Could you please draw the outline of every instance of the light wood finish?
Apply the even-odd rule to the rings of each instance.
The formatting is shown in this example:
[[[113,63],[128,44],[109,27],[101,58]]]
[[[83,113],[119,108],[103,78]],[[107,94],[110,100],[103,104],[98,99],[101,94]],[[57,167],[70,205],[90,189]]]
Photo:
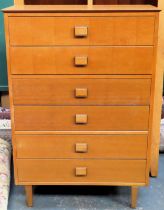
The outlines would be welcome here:
[[[135,135],[131,134],[127,135],[116,135],[118,134],[112,135],[90,135],[92,134],[86,135],[65,135],[39,135],[35,133],[34,135],[16,135],[17,153],[17,158],[102,158],[125,159],[146,159],[147,143],[147,135]]]
[[[75,123],[78,124],[87,124],[88,118],[87,114],[76,114],[75,119]]]
[[[0,100],[1,103],[1,107],[6,108],[10,108],[9,96],[8,93],[1,93]]]
[[[75,56],[75,66],[87,66],[88,62],[88,57],[86,56]]]
[[[64,78],[60,76],[56,78],[52,78],[52,76],[48,78],[36,76],[33,78],[20,78],[18,77],[13,79],[13,86],[14,104],[29,105],[150,105],[150,97],[151,79],[141,78],[122,78],[122,77],[107,79],[96,78],[92,76],[89,78],[78,77],[78,78],[73,77],[68,77]]]
[[[69,106],[15,106],[14,112],[15,114],[15,130],[24,130],[28,131],[33,130],[33,131],[38,130],[63,130],[67,131],[72,130],[72,131],[101,130],[148,130],[149,112],[149,107],[147,106],[102,106]],[[88,124],[75,124],[75,118],[77,114],[84,114],[88,116]]]
[[[136,208],[137,204],[138,188],[139,187],[133,186],[131,188],[131,208]]]
[[[152,75],[61,75],[63,76],[59,75],[48,75],[50,74],[44,75],[36,75],[32,74],[34,75],[11,75],[11,78],[14,79],[26,79],[28,78],[33,79],[37,77],[38,79],[45,78],[45,79],[47,78],[51,79],[58,78],[58,79],[62,77],[64,79],[68,78],[71,79],[83,79],[81,78],[86,79],[92,79],[90,78],[95,79],[152,79]]]
[[[14,74],[153,74],[153,65],[152,60],[154,55],[154,51],[153,47],[105,47],[100,47],[27,47],[10,47],[11,65],[11,73]],[[82,56],[84,55],[88,57],[88,65],[84,66],[74,66],[74,60],[75,56]]]
[[[78,153],[87,153],[88,151],[88,144],[84,143],[76,143],[75,146],[75,152]]]
[[[63,159],[17,159],[18,178],[20,183],[28,181],[37,183],[42,182],[54,182],[54,184],[62,182],[66,182],[72,184],[77,182],[80,183],[100,183],[106,182],[106,185],[109,182],[121,182],[132,183],[145,183],[145,174],[146,160],[101,160],[103,159],[95,160],[86,160],[78,159],[73,160]],[[75,176],[75,167],[87,167],[87,176]]]
[[[14,4],[17,5],[24,5],[24,0],[14,0]]]
[[[115,131],[104,131],[100,130],[102,131],[15,131],[14,133],[17,135],[31,135],[35,134],[34,135],[38,134],[45,135],[56,135],[60,134],[61,135],[66,134],[70,135],[70,134],[72,135],[81,134],[79,135],[83,134],[83,135],[87,134],[92,135],[90,134],[97,135],[126,135],[130,134],[135,135],[146,135],[150,132],[146,131],[140,131],[142,130],[133,131],[117,131],[119,130]]]
[[[85,167],[76,167],[75,170],[75,175],[78,176],[87,176],[87,168]]]
[[[87,2],[89,6],[92,6],[93,4],[93,0],[88,0]]]
[[[78,98],[87,98],[88,94],[88,92],[87,88],[75,88],[75,97]]]
[[[16,46],[21,45],[25,46],[26,45],[76,45],[153,45],[154,35],[154,17],[142,17],[142,18],[131,16],[133,17],[112,17],[112,13],[110,17],[75,17],[45,17],[11,17],[9,22],[10,38],[10,44]],[[88,36],[85,38],[76,38],[74,35],[74,29],[76,25],[88,25]],[[24,25],[28,25],[28,27],[24,27]]]
[[[12,81],[10,75],[10,67],[9,62],[10,64],[9,47],[9,36],[8,19],[8,15],[6,14],[4,14],[4,18],[5,32],[6,48],[7,64],[8,72],[7,70],[8,76],[9,93],[10,104],[11,120],[11,124],[12,130],[11,128],[12,135],[13,151],[13,157],[15,163],[16,151],[16,145],[14,143],[14,112],[14,108],[12,100],[13,97],[12,92]],[[16,164],[14,164],[14,175],[15,181],[16,183],[18,179],[16,167]]]
[[[100,13],[101,12],[96,12],[94,16],[95,17],[118,17],[132,17],[130,16],[140,17],[145,16],[143,17],[148,17],[152,16],[155,17],[155,13],[159,13],[160,10],[158,9],[159,10],[152,12],[154,11],[149,12],[151,11],[143,12],[145,11],[136,12],[138,11],[127,11],[125,16],[125,12],[119,11],[115,12],[113,11],[110,15],[110,16],[108,12],[104,11]],[[74,11],[70,12],[69,10],[66,12],[62,11],[50,12],[46,11],[46,17],[52,17],[52,12],[55,17],[93,17],[93,12],[82,12],[84,11],[77,13],[79,12]],[[39,9],[37,13],[36,13],[34,9],[34,11],[30,10],[30,12],[25,12],[23,13],[27,16],[25,17],[30,17],[34,16],[37,17],[41,17],[45,16],[45,12],[43,11],[39,12]],[[9,19],[11,17],[20,17],[22,13],[23,12],[14,11],[16,12],[8,12],[6,13],[5,9],[1,10],[8,15]],[[32,6],[32,8],[34,7],[35,9],[35,6]],[[20,5],[19,8],[21,7]],[[48,4],[47,6],[49,6]]]
[[[88,27],[86,26],[75,26],[75,37],[79,37],[79,38],[83,37],[87,37],[88,33]]]
[[[97,15],[98,12],[101,12],[101,14],[106,13],[111,15],[111,12],[113,12],[121,14],[122,11],[126,17],[126,15],[129,12],[134,12],[138,13],[138,15],[143,14],[145,15],[149,13],[150,11],[154,15],[153,11],[154,12],[159,12],[160,10],[161,9],[150,5],[104,5],[93,5],[92,7],[88,7],[88,5],[16,5],[14,6],[13,6],[3,9],[3,12],[8,13],[8,14],[11,13],[13,14],[18,12],[31,13],[35,13],[36,15],[36,12],[42,13],[50,13],[52,12],[56,14],[61,12],[66,13],[67,16],[68,14],[68,12],[77,12],[81,14],[82,13],[92,13],[92,17],[93,15]],[[132,16],[133,16],[133,14],[129,15]],[[17,0],[20,1],[22,0]]]
[[[25,188],[26,198],[26,202],[28,207],[32,207],[33,205],[33,197],[32,186],[30,185],[26,185]]]
[[[105,185],[144,186],[149,184],[150,155],[152,132],[154,121],[153,109],[156,107],[154,93],[158,76],[156,69],[157,35],[158,25],[158,15],[159,9],[149,6],[59,6],[18,6],[5,10],[5,18],[7,53],[9,83],[12,120],[12,130],[15,182],[19,185],[85,185]],[[87,36],[75,37],[75,30],[77,26],[87,26]],[[87,66],[85,61],[85,66],[75,66],[75,57],[83,57],[87,57]],[[80,116],[80,121],[86,124],[76,124],[76,116]],[[135,188],[133,188],[133,198],[135,204]],[[78,174],[83,176],[76,176],[76,169],[80,169]],[[81,96],[85,98],[76,98],[76,93]]]
[[[150,167],[151,176],[157,176],[158,174],[158,168],[159,154],[160,134],[160,126],[161,112],[162,102],[163,86],[163,82],[164,62],[164,1],[160,0],[159,1],[159,6],[162,10],[161,14],[160,12],[159,31],[158,58],[157,69],[156,73],[155,86],[154,100],[153,117],[153,123],[152,127],[153,127],[152,134],[152,138],[151,157],[151,169]]]

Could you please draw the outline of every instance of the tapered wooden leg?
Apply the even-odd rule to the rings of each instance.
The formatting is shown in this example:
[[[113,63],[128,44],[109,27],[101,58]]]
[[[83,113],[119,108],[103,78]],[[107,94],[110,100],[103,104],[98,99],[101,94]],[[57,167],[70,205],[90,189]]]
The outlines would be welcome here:
[[[33,198],[32,185],[28,185],[26,186],[25,186],[26,200],[27,205],[28,207],[32,207],[33,203]]]
[[[138,187],[134,186],[132,186],[131,189],[131,208],[136,208],[137,204],[138,191]]]

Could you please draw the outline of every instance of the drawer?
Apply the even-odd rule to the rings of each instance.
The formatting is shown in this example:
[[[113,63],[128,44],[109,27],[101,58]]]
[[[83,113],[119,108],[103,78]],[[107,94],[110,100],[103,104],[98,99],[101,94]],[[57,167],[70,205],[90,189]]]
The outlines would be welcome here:
[[[147,153],[147,135],[39,135],[16,135],[15,139],[16,145],[16,154],[17,158],[103,158],[126,159],[146,159]]]
[[[73,184],[104,184],[112,183],[114,184],[119,183],[119,184],[123,182],[124,186],[129,183],[145,183],[146,171],[146,161],[144,160],[87,160],[76,159],[78,160],[60,159],[56,160],[52,159],[48,160],[49,159],[17,159],[16,162],[17,163],[18,181],[19,183],[23,182],[27,182],[39,184],[43,183],[44,184],[48,183],[61,184],[61,183],[70,185]]]
[[[151,74],[154,66],[154,62],[152,62],[154,54],[154,47],[101,47],[11,47],[10,50],[11,62],[11,66],[10,64],[12,74]]]
[[[13,96],[14,104],[31,105],[148,105],[150,102],[150,95],[151,79],[123,79],[119,78],[117,79],[103,79],[93,78],[89,79],[83,78],[61,78],[63,77],[55,78],[39,78],[41,77],[30,78],[22,78],[20,79],[16,78],[12,80],[13,88]]]
[[[153,45],[154,40],[154,27],[155,17],[136,17],[133,13],[131,17],[123,16],[119,17],[119,15],[116,17],[29,17],[9,17],[9,21],[10,43],[12,45]]]
[[[15,130],[19,131],[20,130],[41,130],[45,130],[74,131],[105,130],[148,130],[149,106],[15,106],[14,110],[15,126]]]

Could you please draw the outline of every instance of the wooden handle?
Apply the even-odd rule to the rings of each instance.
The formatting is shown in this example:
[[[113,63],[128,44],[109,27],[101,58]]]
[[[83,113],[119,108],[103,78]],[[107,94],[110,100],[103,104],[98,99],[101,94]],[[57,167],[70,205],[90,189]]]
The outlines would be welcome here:
[[[87,124],[87,114],[76,114],[75,120],[76,124]]]
[[[88,27],[86,26],[75,26],[75,37],[81,38],[79,37],[83,38],[81,37],[87,37],[88,33]]]
[[[80,153],[87,153],[88,149],[88,145],[85,143],[76,143],[75,146],[75,152]]]
[[[88,92],[87,88],[76,88],[75,91],[75,97],[78,98],[87,98],[88,94]]]
[[[78,176],[87,176],[87,168],[85,167],[76,167],[75,171],[75,175]]]
[[[88,57],[86,56],[75,56],[75,66],[86,66],[88,63]]]

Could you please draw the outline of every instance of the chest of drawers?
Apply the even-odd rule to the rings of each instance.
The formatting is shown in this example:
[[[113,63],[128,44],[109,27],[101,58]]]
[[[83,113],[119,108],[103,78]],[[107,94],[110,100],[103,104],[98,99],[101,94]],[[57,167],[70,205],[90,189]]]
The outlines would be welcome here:
[[[156,59],[158,16],[159,9],[149,6],[95,6],[91,7],[81,6],[74,7],[70,6],[66,7],[56,6],[47,7],[41,6],[16,6],[5,10],[6,37],[10,98],[12,117],[12,126],[14,154],[15,184],[20,185],[25,185],[28,206],[32,206],[32,185],[116,185],[132,187],[132,207],[136,207],[136,199],[138,187],[148,185],[149,179],[152,116],[156,68]]]

